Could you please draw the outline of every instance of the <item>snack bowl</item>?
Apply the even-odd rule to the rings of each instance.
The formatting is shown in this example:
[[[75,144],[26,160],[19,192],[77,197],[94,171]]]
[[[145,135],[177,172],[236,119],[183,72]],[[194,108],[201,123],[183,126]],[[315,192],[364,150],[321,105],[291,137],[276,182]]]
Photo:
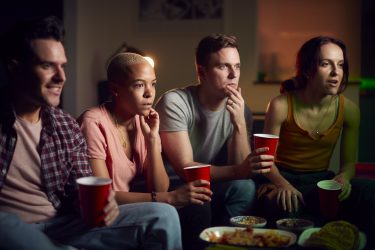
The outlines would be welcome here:
[[[258,228],[265,227],[266,223],[267,225],[267,220],[264,218],[256,216],[235,216],[237,217],[233,217],[230,219],[230,223],[235,226],[243,227],[247,227],[250,226],[254,228]]]
[[[314,225],[315,224],[311,221],[306,219],[294,218],[285,218],[283,219],[277,220],[276,223],[277,228],[280,229],[290,231],[296,233],[300,233],[307,229],[312,228]]]

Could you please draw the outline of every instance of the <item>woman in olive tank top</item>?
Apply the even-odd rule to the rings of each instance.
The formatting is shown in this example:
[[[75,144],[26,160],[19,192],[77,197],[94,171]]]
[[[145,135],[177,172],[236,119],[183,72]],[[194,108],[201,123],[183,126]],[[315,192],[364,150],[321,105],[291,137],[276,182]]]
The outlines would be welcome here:
[[[341,94],[345,89],[348,79],[349,69],[346,48],[343,42],[334,38],[319,36],[311,39],[304,43],[298,53],[296,63],[296,76],[282,84],[281,94],[270,101],[267,110],[264,128],[265,133],[279,135],[279,142],[273,167],[270,173],[266,176],[268,180],[261,180],[258,195],[262,205],[268,204],[263,211],[276,217],[296,215],[298,216],[315,218],[319,217],[319,203],[316,182],[325,179],[333,179],[341,185],[342,190],[339,195],[340,205],[339,218],[347,219],[359,226],[367,224],[372,225],[359,228],[374,235],[375,215],[375,180],[360,180],[355,177],[355,165],[357,161],[358,141],[360,114],[358,106]],[[336,143],[340,143],[340,164],[337,173],[329,171],[331,157]]]

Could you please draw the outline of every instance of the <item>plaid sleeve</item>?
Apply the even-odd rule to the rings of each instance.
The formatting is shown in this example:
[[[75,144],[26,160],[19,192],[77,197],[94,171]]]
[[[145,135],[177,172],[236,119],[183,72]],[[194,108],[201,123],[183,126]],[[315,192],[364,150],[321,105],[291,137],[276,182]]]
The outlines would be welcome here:
[[[71,157],[73,165],[72,171],[77,174],[74,177],[78,178],[86,176],[90,176],[92,173],[91,168],[88,161],[87,154],[87,144],[83,135],[77,123],[74,123],[73,129],[74,139],[74,143],[75,147],[73,151],[72,150],[72,155]]]
[[[44,126],[42,130],[41,141],[40,145],[41,149],[41,157],[44,182],[46,186],[48,196],[56,208],[62,208],[76,206],[78,198],[76,179],[85,176],[89,176],[92,174],[87,157],[87,147],[86,142],[75,119],[60,110],[51,108],[44,112],[43,119]]]
[[[77,191],[76,179],[83,177],[92,175],[92,171],[88,161],[87,154],[87,145],[84,137],[77,123],[72,123],[72,138],[73,144],[72,142],[73,147],[70,151],[71,168],[69,176],[68,181],[65,185],[66,193],[72,193],[70,192],[76,193]]]

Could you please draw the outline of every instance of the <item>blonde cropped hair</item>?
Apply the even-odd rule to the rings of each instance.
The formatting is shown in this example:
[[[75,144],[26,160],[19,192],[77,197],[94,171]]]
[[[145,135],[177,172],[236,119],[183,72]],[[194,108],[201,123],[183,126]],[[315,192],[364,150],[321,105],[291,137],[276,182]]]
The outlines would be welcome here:
[[[107,70],[107,77],[108,81],[115,83],[117,83],[126,77],[129,72],[130,74],[129,67],[130,65],[145,63],[150,64],[144,57],[138,54],[134,53],[130,53],[126,52],[127,53],[119,53],[112,57],[108,65]]]

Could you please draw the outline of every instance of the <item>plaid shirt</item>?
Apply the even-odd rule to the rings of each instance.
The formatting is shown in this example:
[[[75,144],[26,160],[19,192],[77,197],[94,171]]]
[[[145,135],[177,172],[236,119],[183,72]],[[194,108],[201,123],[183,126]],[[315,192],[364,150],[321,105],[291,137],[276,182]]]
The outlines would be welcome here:
[[[87,158],[87,145],[78,125],[73,118],[59,109],[48,107],[42,107],[41,112],[41,117],[43,126],[42,129],[38,149],[41,160],[42,183],[44,184],[46,194],[56,209],[60,211],[70,210],[76,208],[78,199],[77,187],[75,181],[79,177],[91,175],[91,170]],[[15,113],[10,103],[4,104],[1,100],[0,113],[0,192],[5,182],[6,176],[12,159],[16,144],[17,139],[17,135],[13,127],[15,120]]]

